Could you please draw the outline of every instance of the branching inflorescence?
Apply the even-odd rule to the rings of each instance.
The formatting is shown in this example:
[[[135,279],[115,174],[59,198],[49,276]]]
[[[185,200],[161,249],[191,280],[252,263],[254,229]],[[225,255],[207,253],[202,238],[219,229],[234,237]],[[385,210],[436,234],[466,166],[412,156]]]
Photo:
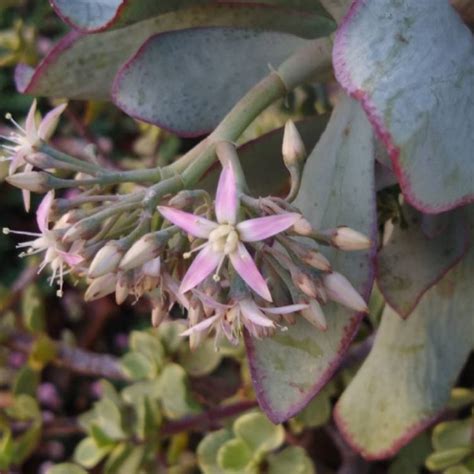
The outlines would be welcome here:
[[[29,208],[30,192],[46,193],[36,212],[39,233],[18,232],[5,228],[4,232],[31,235],[34,239],[18,244],[23,256],[43,254],[40,271],[49,266],[51,272],[50,283],[58,285],[57,295],[62,297],[64,277],[68,274],[87,279],[86,302],[114,293],[117,304],[121,304],[130,296],[136,300],[144,296],[151,301],[153,326],[159,325],[176,303],[188,312],[189,328],[183,335],[189,336],[191,347],[195,347],[214,329],[217,347],[224,337],[234,344],[238,342],[244,328],[256,338],[272,335],[302,316],[323,332],[327,326],[322,306],[332,300],[358,311],[367,311],[366,303],[344,276],[334,271],[326,257],[318,249],[318,244],[331,245],[342,250],[366,249],[371,243],[365,236],[347,227],[325,230],[314,229],[291,202],[297,192],[305,150],[300,136],[291,121],[286,125],[282,149],[284,161],[290,172],[292,187],[286,199],[274,196],[256,198],[249,195],[235,145],[227,140],[204,141],[187,155],[197,154],[193,161],[186,156],[167,167],[147,170],[117,172],[104,169],[93,161],[85,161],[63,153],[48,143],[65,105],[52,109],[37,128],[34,101],[24,128],[8,116],[15,127],[4,146],[11,160],[9,183],[23,190],[26,208]],[[220,161],[222,167],[214,201],[206,190],[197,189],[196,183],[214,160],[209,160],[209,148]],[[137,183],[137,187],[130,194],[117,194],[114,185],[123,182]],[[70,179],[58,178],[53,171],[70,172]],[[56,189],[69,189],[62,198],[55,195]]]

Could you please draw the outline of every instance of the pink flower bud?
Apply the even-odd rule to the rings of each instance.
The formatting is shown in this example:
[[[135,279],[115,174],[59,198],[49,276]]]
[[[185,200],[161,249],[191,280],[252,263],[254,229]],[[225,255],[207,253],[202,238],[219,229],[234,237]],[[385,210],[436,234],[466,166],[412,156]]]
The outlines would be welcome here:
[[[111,241],[99,250],[90,264],[88,275],[91,278],[96,278],[116,270],[124,254],[124,251],[122,246],[116,242]]]

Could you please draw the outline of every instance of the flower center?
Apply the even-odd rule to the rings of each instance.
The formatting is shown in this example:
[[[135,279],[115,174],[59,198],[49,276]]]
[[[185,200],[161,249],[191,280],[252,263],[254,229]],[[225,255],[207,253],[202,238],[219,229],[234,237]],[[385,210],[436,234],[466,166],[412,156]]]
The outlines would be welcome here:
[[[239,236],[237,231],[233,225],[227,224],[222,224],[212,231],[209,236],[209,241],[214,251],[227,255],[233,252],[237,249],[239,242]]]

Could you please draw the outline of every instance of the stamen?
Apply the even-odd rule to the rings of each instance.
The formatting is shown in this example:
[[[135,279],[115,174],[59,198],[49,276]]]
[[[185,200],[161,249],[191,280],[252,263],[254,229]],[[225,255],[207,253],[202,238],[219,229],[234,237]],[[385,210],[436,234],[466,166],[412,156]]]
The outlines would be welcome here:
[[[223,263],[225,259],[226,255],[223,255],[220,260],[217,268],[215,273],[212,278],[215,282],[219,282],[221,279],[220,275],[219,274],[221,270]]]
[[[191,250],[182,254],[183,258],[186,259],[187,259],[191,258],[192,254],[200,250],[206,246],[207,244],[207,242],[206,242]]]
[[[13,117],[11,113],[7,112],[5,115],[6,120],[10,121],[13,125],[23,133],[26,134],[26,132],[24,128],[19,125]]]
[[[5,227],[5,228],[2,229],[3,234],[7,235],[11,233],[14,234],[31,236],[36,237],[40,237],[43,235],[40,233],[36,233],[24,231],[18,231],[10,229]]]

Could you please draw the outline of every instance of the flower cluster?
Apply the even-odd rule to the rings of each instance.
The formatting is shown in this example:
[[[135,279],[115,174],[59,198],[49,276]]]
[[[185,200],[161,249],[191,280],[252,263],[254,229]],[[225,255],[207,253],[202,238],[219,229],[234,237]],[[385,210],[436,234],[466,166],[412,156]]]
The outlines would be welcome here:
[[[40,270],[49,265],[52,275],[49,282],[58,282],[58,296],[63,294],[64,275],[71,273],[88,281],[85,299],[89,301],[114,293],[118,305],[131,297],[134,301],[146,295],[152,306],[152,323],[156,326],[167,316],[175,303],[188,311],[189,329],[182,335],[189,336],[191,346],[196,347],[209,332],[214,332],[217,346],[224,338],[236,345],[244,329],[255,338],[270,336],[302,316],[322,332],[328,327],[322,306],[332,300],[356,311],[367,311],[366,303],[344,276],[333,270],[329,261],[319,250],[318,242],[345,250],[356,250],[369,247],[370,242],[364,235],[346,227],[316,232],[287,198],[271,197],[256,199],[244,193],[237,154],[220,158],[222,166],[214,201],[205,191],[173,188],[173,177],[146,188],[138,188],[129,194],[119,194],[109,185],[139,179],[138,175],[117,174],[57,151],[45,145],[64,107],[56,108],[36,127],[34,102],[24,129],[12,120],[18,131],[6,138],[13,144],[4,146],[12,162],[9,181],[27,192],[48,190],[37,211],[38,234],[4,229],[5,233],[13,232],[34,236],[33,240],[20,243],[24,255],[43,254]],[[286,130],[283,151],[288,167],[294,167],[292,176],[297,176],[304,147],[295,127],[290,123]],[[51,174],[51,168],[72,171],[72,179],[60,179]],[[75,188],[74,192],[55,199],[54,188]],[[40,153],[41,159],[31,159]],[[140,182],[151,178],[145,175]]]

